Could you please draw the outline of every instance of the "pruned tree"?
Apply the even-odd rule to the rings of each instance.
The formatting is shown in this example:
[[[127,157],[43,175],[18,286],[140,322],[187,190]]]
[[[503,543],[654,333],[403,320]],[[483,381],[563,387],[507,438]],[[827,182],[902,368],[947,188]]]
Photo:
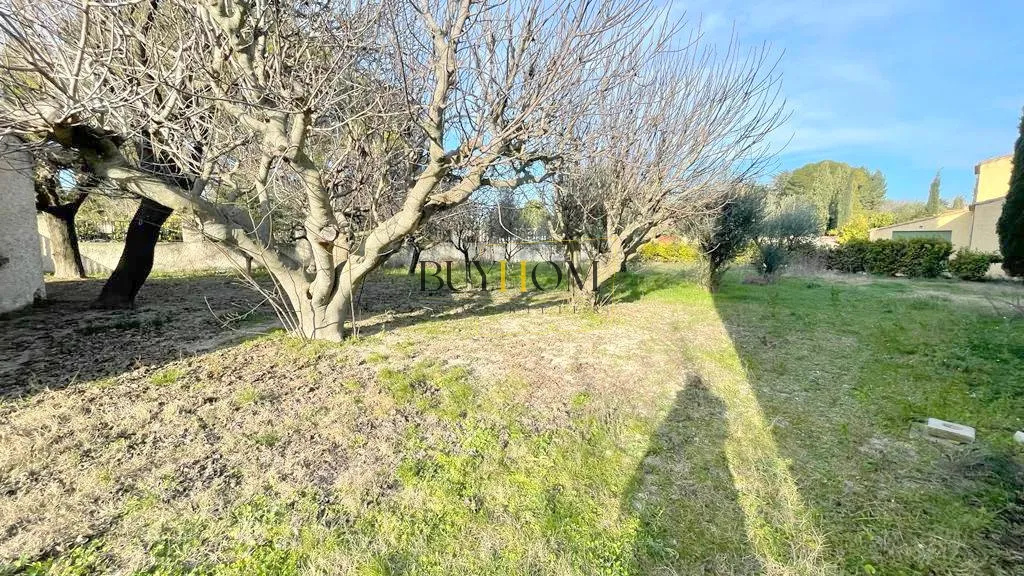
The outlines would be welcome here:
[[[579,268],[584,250],[591,255],[600,254],[604,249],[604,235],[606,222],[602,192],[604,188],[600,183],[601,175],[599,171],[576,170],[563,170],[563,172],[553,179],[547,198],[548,208],[553,216],[548,222],[548,234],[560,246],[564,260]]]
[[[355,288],[425,221],[466,201],[479,187],[544,179],[536,162],[557,157],[574,122],[593,114],[599,97],[634,76],[636,63],[665,43],[653,26],[661,14],[650,0],[602,0],[580,4],[566,0],[332,2],[284,4],[271,0],[156,0],[146,3],[69,4],[58,0],[16,1],[15,11],[0,13],[3,54],[0,72],[3,131],[42,137],[78,154],[89,172],[166,209],[179,211],[207,236],[264,264],[275,281],[290,326],[307,338],[342,339]]]
[[[735,42],[723,53],[702,44],[698,35],[678,46],[671,37],[664,50],[653,55],[637,54],[630,67],[637,71],[630,82],[599,92],[599,113],[573,125],[577,156],[561,168],[568,193],[556,198],[557,234],[570,239],[574,231],[558,205],[564,201],[584,223],[575,230],[596,228],[593,260],[599,285],[611,278],[660,225],[714,211],[726,202],[728,190],[758,174],[772,157],[765,138],[784,119],[777,76],[766,48],[741,53]]]

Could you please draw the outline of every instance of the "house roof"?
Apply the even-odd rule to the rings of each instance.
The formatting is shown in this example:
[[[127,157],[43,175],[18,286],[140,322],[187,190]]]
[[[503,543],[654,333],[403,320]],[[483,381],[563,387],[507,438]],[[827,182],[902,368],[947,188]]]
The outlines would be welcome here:
[[[970,208],[966,207],[962,209],[952,210],[946,210],[938,214],[924,217],[908,221],[897,223],[890,225],[868,229],[871,230],[879,230],[911,224],[937,218],[946,214],[953,213],[969,212]]]
[[[1005,201],[1007,196],[1002,196],[1000,197],[994,198],[980,202],[977,202],[971,205],[971,209],[975,206],[989,204],[991,203]]]
[[[979,161],[975,166],[975,172],[977,173],[978,170],[982,165],[995,162],[1003,159],[1012,158],[1013,154],[1012,153],[992,157]]]

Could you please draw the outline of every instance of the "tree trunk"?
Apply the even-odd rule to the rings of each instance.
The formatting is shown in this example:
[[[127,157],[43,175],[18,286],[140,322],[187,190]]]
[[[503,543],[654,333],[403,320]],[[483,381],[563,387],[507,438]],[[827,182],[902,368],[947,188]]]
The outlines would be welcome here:
[[[574,266],[578,268],[580,264],[580,254],[578,242],[572,240],[565,242],[564,251],[564,259],[567,263],[571,262]]]
[[[131,222],[127,232],[123,251],[117,266],[104,286],[96,303],[97,306],[107,308],[131,308],[139,291],[150,273],[153,264],[155,247],[159,237],[160,229],[171,213],[171,209],[147,198],[143,198]]]
[[[420,258],[421,253],[421,249],[416,245],[412,245],[412,253],[408,270],[408,275],[414,275]]]
[[[48,209],[41,213],[46,224],[51,248],[51,255],[54,265],[54,277],[62,279],[78,279],[86,277],[84,266],[80,251],[75,222],[75,217],[78,205],[67,205]]]
[[[622,269],[628,257],[626,253],[618,242],[610,243],[609,250],[591,261],[591,267],[597,267],[596,272],[591,269],[590,274],[597,274],[597,290],[593,290],[593,283],[590,279],[590,275],[580,291],[583,298],[596,308],[600,303],[600,287]]]
[[[465,270],[465,276],[467,287],[472,287],[471,268],[471,264],[468,249],[465,253],[463,251]]]
[[[346,337],[345,324],[346,320],[354,321],[352,305],[352,299],[355,292],[361,284],[362,278],[352,278],[352,284],[344,277],[343,271],[335,292],[328,302],[321,306],[314,305],[310,300],[308,293],[300,294],[293,293],[289,295],[292,302],[299,304],[295,319],[298,323],[297,331],[302,337],[313,340],[341,341]]]

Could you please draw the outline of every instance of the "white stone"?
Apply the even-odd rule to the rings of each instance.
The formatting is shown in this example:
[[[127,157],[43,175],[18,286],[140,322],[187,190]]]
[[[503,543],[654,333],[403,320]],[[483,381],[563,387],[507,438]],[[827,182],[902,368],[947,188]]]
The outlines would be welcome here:
[[[975,439],[975,429],[971,427],[934,418],[929,418],[927,422],[927,427],[928,433],[932,436],[963,442],[973,442]]]
[[[1013,437],[1016,442],[1024,444],[1024,431],[1016,431]]]

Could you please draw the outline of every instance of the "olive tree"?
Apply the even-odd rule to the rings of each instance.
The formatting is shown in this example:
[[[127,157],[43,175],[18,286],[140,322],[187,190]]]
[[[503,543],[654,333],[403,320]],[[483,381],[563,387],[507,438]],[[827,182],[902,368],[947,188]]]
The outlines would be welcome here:
[[[766,215],[766,200],[764,191],[755,186],[738,186],[721,192],[725,199],[712,210],[687,218],[683,223],[683,230],[688,237],[695,239],[701,256],[700,282],[709,292],[718,292],[722,279],[732,263],[757,237],[764,223]]]
[[[770,210],[756,234],[757,259],[755,263],[766,280],[775,279],[788,262],[791,255],[795,249],[811,240],[822,232],[823,223],[815,206],[797,199],[791,199],[779,203]]]
[[[786,202],[773,208],[765,219],[755,241],[758,251],[755,263],[765,280],[773,280],[778,277],[796,249],[806,244],[821,233],[822,223],[814,204],[795,202]]]

